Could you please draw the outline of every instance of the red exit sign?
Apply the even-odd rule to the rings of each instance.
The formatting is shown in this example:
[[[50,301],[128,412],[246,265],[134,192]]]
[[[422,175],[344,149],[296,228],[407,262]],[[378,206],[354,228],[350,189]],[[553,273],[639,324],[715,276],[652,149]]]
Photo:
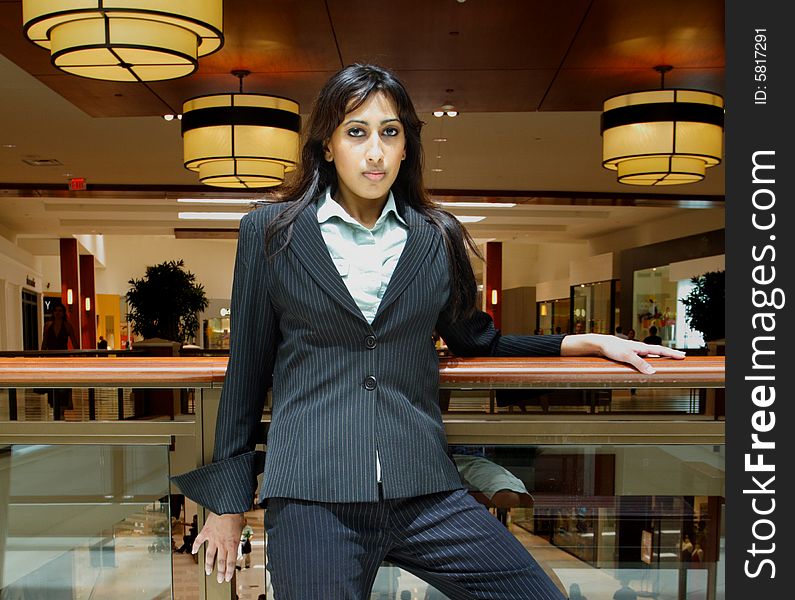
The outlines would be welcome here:
[[[69,180],[69,191],[82,191],[86,190],[86,182],[85,178],[73,178]]]

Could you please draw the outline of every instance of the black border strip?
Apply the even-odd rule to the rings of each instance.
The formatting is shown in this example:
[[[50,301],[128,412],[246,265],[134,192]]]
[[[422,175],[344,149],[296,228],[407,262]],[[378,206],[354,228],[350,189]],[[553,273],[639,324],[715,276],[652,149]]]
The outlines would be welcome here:
[[[648,122],[681,121],[703,123],[724,127],[724,108],[716,106],[698,103],[678,102],[669,102],[665,103],[650,103],[616,108],[603,112],[601,118],[601,132],[617,127],[637,123]]]
[[[196,109],[183,113],[181,121],[181,130],[183,135],[188,131],[206,127],[244,125],[279,128],[299,133],[301,120],[299,115],[292,112],[280,109],[262,107],[240,106],[214,107]]]

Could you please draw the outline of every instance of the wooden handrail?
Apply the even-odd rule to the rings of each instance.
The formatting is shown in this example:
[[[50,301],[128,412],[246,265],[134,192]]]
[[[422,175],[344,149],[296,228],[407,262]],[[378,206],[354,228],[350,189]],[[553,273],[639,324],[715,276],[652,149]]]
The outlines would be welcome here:
[[[444,358],[440,360],[440,378],[442,387],[484,389],[509,388],[585,388],[700,387],[722,388],[725,384],[725,365],[723,356],[689,357],[683,360],[648,358],[658,372],[653,375],[644,375],[625,365],[597,357],[491,358]],[[0,358],[0,387],[171,387],[178,388],[201,387],[220,387],[223,383],[228,357],[168,357],[36,358],[20,357],[16,358]]]
[[[646,360],[656,368],[656,374],[644,375],[628,365],[597,357],[498,358],[492,357],[464,358],[448,358],[440,360],[440,375],[442,388],[568,388],[572,389],[660,387],[673,388],[720,388],[725,386],[725,356],[696,356],[681,360],[652,358]]]

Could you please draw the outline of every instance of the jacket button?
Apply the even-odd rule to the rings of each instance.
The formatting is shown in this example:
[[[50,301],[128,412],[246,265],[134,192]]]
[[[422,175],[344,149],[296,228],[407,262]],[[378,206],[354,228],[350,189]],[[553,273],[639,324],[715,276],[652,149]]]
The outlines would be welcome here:
[[[375,348],[377,344],[375,336],[371,335],[368,335],[365,339],[365,347],[368,349],[373,349]]]
[[[364,380],[363,384],[365,389],[369,391],[375,390],[377,386],[377,382],[375,377],[371,376],[367,376]]]

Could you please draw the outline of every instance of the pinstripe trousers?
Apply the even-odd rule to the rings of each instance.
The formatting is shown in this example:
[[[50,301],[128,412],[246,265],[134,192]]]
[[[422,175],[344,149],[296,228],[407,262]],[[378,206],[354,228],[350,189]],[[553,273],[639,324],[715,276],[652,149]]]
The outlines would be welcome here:
[[[281,498],[269,498],[264,521],[268,542],[268,564],[276,600],[368,600],[380,563],[387,560],[433,585],[453,600],[562,600],[564,596],[525,549],[495,517],[463,489],[417,497],[366,503],[327,503]]]

